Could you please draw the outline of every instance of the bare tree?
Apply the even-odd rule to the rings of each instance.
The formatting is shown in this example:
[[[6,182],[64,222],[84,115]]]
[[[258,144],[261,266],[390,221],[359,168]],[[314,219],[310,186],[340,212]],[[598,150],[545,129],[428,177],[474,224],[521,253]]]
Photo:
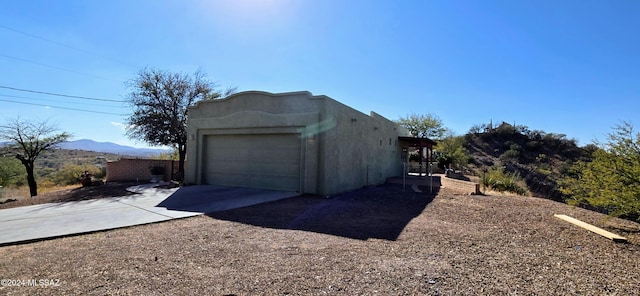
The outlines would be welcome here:
[[[199,71],[195,72],[192,76],[185,74],[169,72],[151,68],[144,68],[139,72],[137,77],[127,83],[131,91],[128,96],[128,101],[134,110],[128,120],[128,128],[127,133],[130,138],[140,139],[152,145],[166,145],[174,147],[178,153],[178,172],[181,178],[184,173],[184,162],[186,154],[188,108],[201,100],[222,98],[235,92],[236,88],[229,88],[224,92],[217,92],[215,84],[206,80],[206,75]]]
[[[55,148],[56,145],[67,140],[71,135],[64,132],[58,133],[58,129],[47,121],[37,122],[28,121],[17,118],[9,121],[4,125],[0,127],[0,138],[7,140],[11,142],[4,148],[16,154],[16,158],[19,159],[26,169],[27,177],[27,181],[30,191],[31,196],[37,196],[37,185],[34,173],[35,168],[34,164],[41,152]]]

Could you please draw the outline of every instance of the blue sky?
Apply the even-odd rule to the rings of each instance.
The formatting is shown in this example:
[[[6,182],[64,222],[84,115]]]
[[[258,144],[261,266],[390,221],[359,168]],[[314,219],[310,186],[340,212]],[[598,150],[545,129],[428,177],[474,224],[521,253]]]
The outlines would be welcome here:
[[[640,89],[640,2],[631,0],[595,1],[512,1],[374,1],[216,0],[136,1],[24,1],[0,0],[0,86],[122,101],[128,92],[125,82],[146,66],[177,72],[193,73],[199,68],[222,87],[237,86],[239,90],[259,90],[277,92],[306,90],[318,95],[326,95],[365,113],[374,111],[392,120],[411,113],[431,113],[440,117],[446,126],[458,134],[465,134],[473,124],[505,121],[555,133],[562,133],[584,145],[595,139],[603,140],[612,127],[624,120],[632,122],[639,129]],[[146,145],[127,138],[122,128],[127,116],[73,111],[54,107],[63,107],[118,114],[130,112],[123,103],[62,98],[0,88],[0,117],[2,121],[20,116],[25,119],[49,120],[78,139],[84,138],[140,146]],[[23,105],[5,100],[52,106]]]

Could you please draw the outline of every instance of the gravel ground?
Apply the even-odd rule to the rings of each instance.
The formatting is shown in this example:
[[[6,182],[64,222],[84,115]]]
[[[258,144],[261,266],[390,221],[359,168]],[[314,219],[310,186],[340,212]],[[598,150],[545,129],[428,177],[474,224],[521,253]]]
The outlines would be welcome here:
[[[4,279],[45,281],[51,279],[56,286],[40,287],[0,287],[0,294],[15,295],[85,294],[94,295],[163,295],[167,294],[244,295],[372,295],[461,295],[531,295],[640,295],[640,224],[606,217],[601,214],[538,198],[499,196],[464,196],[441,190],[436,196],[405,192],[397,185],[383,185],[344,194],[328,199],[305,196],[203,216],[0,248],[0,277]],[[616,243],[556,218],[552,214],[566,214],[628,237],[631,243]]]

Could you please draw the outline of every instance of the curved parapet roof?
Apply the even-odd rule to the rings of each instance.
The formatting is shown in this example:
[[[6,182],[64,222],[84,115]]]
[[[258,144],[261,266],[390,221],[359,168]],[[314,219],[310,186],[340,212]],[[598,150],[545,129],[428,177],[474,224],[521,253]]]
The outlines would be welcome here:
[[[302,96],[304,96],[310,99],[331,99],[330,97],[323,95],[319,95],[317,96],[308,91],[298,91],[278,93],[274,93],[263,91],[251,90],[249,91],[244,91],[233,94],[221,99],[203,100],[199,101],[195,104],[188,108],[198,108],[200,104],[219,103],[235,99],[235,98],[247,95],[260,95],[272,97]]]

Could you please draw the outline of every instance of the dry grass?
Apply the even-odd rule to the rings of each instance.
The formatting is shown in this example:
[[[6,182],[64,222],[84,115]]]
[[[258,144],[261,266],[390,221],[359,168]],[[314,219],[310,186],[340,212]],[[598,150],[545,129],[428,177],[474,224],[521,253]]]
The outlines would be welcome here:
[[[45,186],[39,188],[38,195],[34,197],[29,197],[29,190],[26,186],[18,188],[4,188],[4,198],[0,198],[0,209],[4,209],[38,204],[85,200],[109,197],[129,195],[133,193],[124,190],[136,183],[126,183],[112,182],[104,185],[89,187],[82,187],[81,185],[59,186]]]
[[[2,193],[0,197],[0,209],[24,206],[45,203],[56,202],[55,197],[80,187],[80,185],[59,186],[55,185],[49,186],[38,186],[38,196],[34,197],[30,197],[29,186],[2,188]]]
[[[8,198],[20,200],[30,197],[29,187],[25,185],[23,186],[2,188],[2,193],[3,197],[1,199],[8,199]],[[68,185],[64,186],[60,185],[52,185],[46,184],[46,186],[39,185],[38,190],[38,194],[44,194],[52,192],[80,187],[80,185]]]
[[[0,248],[0,276],[11,279],[60,279],[59,287],[0,287],[0,293],[10,295],[86,294],[93,295],[179,295],[192,294],[215,295],[372,295],[461,295],[533,295],[565,294],[594,295],[639,295],[640,277],[640,225],[552,201],[530,197],[464,196],[441,190],[436,197],[401,191],[396,184],[355,191],[329,200],[305,196],[210,215]],[[553,217],[555,213],[568,215],[627,236],[631,244],[618,244]]]

